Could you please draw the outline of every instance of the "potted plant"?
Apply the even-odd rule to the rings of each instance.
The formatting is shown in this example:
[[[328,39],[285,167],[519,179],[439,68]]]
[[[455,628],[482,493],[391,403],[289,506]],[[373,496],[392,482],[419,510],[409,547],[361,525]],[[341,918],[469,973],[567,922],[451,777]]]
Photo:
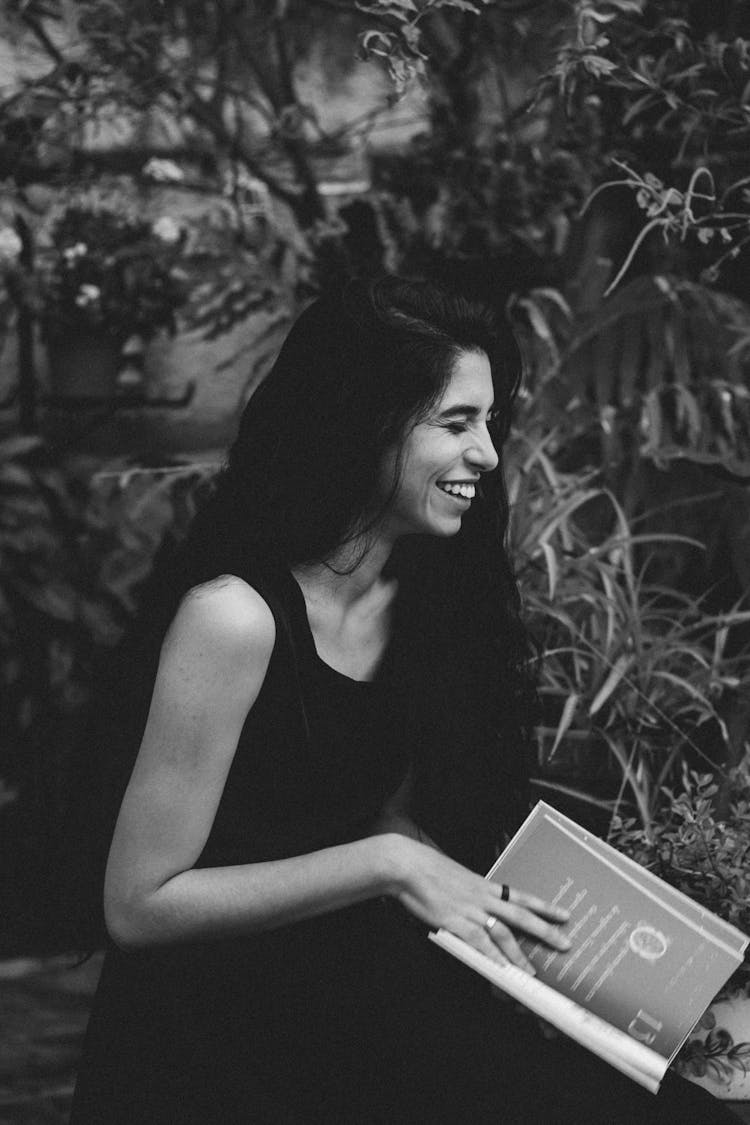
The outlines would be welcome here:
[[[528,623],[544,656],[540,671],[541,721],[538,725],[537,785],[575,803],[570,812],[575,817],[590,814],[594,831],[606,831],[613,810],[628,801],[646,830],[662,801],[662,788],[680,781],[682,762],[729,761],[742,737],[730,732],[725,718],[750,681],[750,654],[737,638],[750,621],[750,613],[737,608],[720,614],[709,612],[701,600],[649,580],[650,559],[656,551],[691,544],[685,537],[636,534],[622,506],[593,473],[562,473],[555,468],[540,443],[521,441],[515,468],[509,474],[509,493],[512,504],[510,532]]]
[[[174,219],[165,215],[153,223],[103,207],[74,205],[67,208],[52,227],[49,248],[41,259],[38,313],[48,353],[53,393],[108,399],[117,389],[128,369],[124,357],[140,349],[159,331],[176,331],[175,313],[187,297],[184,277],[177,264],[183,248],[184,233]]]
[[[708,613],[700,601],[647,580],[649,552],[668,547],[675,537],[635,535],[621,506],[592,473],[564,474],[555,469],[542,444],[524,440],[509,479],[512,539],[529,623],[544,654],[540,682],[542,709],[534,784],[545,797],[608,838],[619,849],[750,935],[750,750],[735,769],[719,770],[715,763],[736,761],[747,744],[747,708],[742,706],[750,679],[750,655],[740,636],[750,617],[737,607],[723,614]],[[732,977],[680,1054],[676,1067],[723,1098],[750,1098],[750,973],[741,970]]]
[[[647,828],[633,819],[614,816],[610,833],[610,843],[748,935],[750,929],[750,749],[740,765],[722,774],[686,771],[679,791],[664,789],[661,803]],[[750,1101],[750,964],[746,963],[729,979],[689,1038],[676,1060],[677,1070],[710,1089],[719,1098]]]

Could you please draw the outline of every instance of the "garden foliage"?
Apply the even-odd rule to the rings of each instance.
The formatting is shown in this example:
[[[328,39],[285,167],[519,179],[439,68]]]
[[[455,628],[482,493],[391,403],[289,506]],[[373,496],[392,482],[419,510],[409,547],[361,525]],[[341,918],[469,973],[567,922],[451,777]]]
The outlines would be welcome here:
[[[366,266],[454,277],[511,314],[523,341],[528,371],[510,466],[514,543],[533,627],[547,653],[541,687],[546,710],[538,766],[550,784],[564,759],[599,801],[628,800],[646,830],[656,823],[665,785],[681,783],[683,763],[720,769],[739,760],[747,743],[747,605],[740,600],[750,585],[750,547],[740,528],[750,521],[750,307],[747,302],[750,199],[745,156],[750,135],[750,19],[746,5],[652,0],[475,0],[372,0],[358,5],[274,0],[231,6],[186,0],[23,1],[9,4],[5,26],[37,51],[37,68],[0,106],[0,162],[6,230],[44,223],[34,201],[79,191],[115,171],[141,190],[157,181],[216,200],[224,222],[189,239],[188,300],[180,314],[215,339],[260,309],[269,311],[270,328],[253,361],[265,365],[277,341],[273,331],[335,271]],[[14,455],[3,470],[15,504],[24,502],[47,550],[36,564],[36,581],[59,590],[49,569],[61,542],[75,593],[39,606],[40,653],[26,654],[14,616],[31,596],[18,575],[13,546],[4,609],[12,642],[6,680],[14,686],[69,669],[70,691],[102,639],[102,613],[114,617],[113,634],[128,611],[106,562],[136,536],[132,588],[173,517],[161,504],[176,497],[157,475],[150,487],[160,518],[139,528],[109,495],[104,523],[89,525],[91,496],[72,505],[67,491],[82,495],[69,467],[46,466],[54,485]],[[325,37],[327,74],[348,78],[357,53],[390,75],[380,103],[345,127],[329,129],[299,83],[319,34]],[[395,105],[410,83],[423,83],[425,127],[402,149],[371,151],[366,162],[370,186],[334,207],[322,188],[332,164],[362,153],[382,111]],[[115,113],[136,125],[129,144],[95,155],[80,143],[83,127]],[[680,490],[686,479],[730,517],[724,523],[689,518],[701,509]],[[28,714],[25,689],[12,687],[14,714]],[[679,507],[679,536],[662,534]]]

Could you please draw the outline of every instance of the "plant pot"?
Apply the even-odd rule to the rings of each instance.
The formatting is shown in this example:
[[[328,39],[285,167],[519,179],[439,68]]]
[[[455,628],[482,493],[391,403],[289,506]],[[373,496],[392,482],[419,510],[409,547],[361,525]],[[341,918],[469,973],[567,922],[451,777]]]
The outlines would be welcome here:
[[[678,1070],[687,1078],[708,1090],[719,1099],[737,1101],[750,1101],[750,998],[744,990],[733,996],[714,1002],[706,1015],[715,1021],[714,1027],[697,1027],[680,1054]]]
[[[51,394],[56,397],[83,397],[95,399],[110,400],[116,392],[118,370],[122,361],[121,346],[117,340],[104,331],[83,331],[48,338],[47,345]]]

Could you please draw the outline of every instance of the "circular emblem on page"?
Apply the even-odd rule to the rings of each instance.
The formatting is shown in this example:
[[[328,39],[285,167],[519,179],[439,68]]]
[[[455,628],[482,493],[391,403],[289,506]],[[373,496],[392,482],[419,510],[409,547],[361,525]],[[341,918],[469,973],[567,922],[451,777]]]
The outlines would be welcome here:
[[[663,933],[652,926],[644,923],[639,923],[630,934],[628,941],[631,950],[639,956],[648,961],[653,961],[657,960],[666,953],[670,941]]]

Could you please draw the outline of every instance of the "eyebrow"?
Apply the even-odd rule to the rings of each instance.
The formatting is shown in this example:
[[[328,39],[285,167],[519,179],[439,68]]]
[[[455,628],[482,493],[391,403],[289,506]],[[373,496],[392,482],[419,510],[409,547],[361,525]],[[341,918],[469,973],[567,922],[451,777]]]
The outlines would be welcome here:
[[[470,404],[457,404],[440,412],[438,417],[442,419],[448,419],[453,417],[464,416],[472,418],[476,418],[483,413],[476,405]],[[488,414],[492,414],[496,408],[493,402],[489,408]]]

